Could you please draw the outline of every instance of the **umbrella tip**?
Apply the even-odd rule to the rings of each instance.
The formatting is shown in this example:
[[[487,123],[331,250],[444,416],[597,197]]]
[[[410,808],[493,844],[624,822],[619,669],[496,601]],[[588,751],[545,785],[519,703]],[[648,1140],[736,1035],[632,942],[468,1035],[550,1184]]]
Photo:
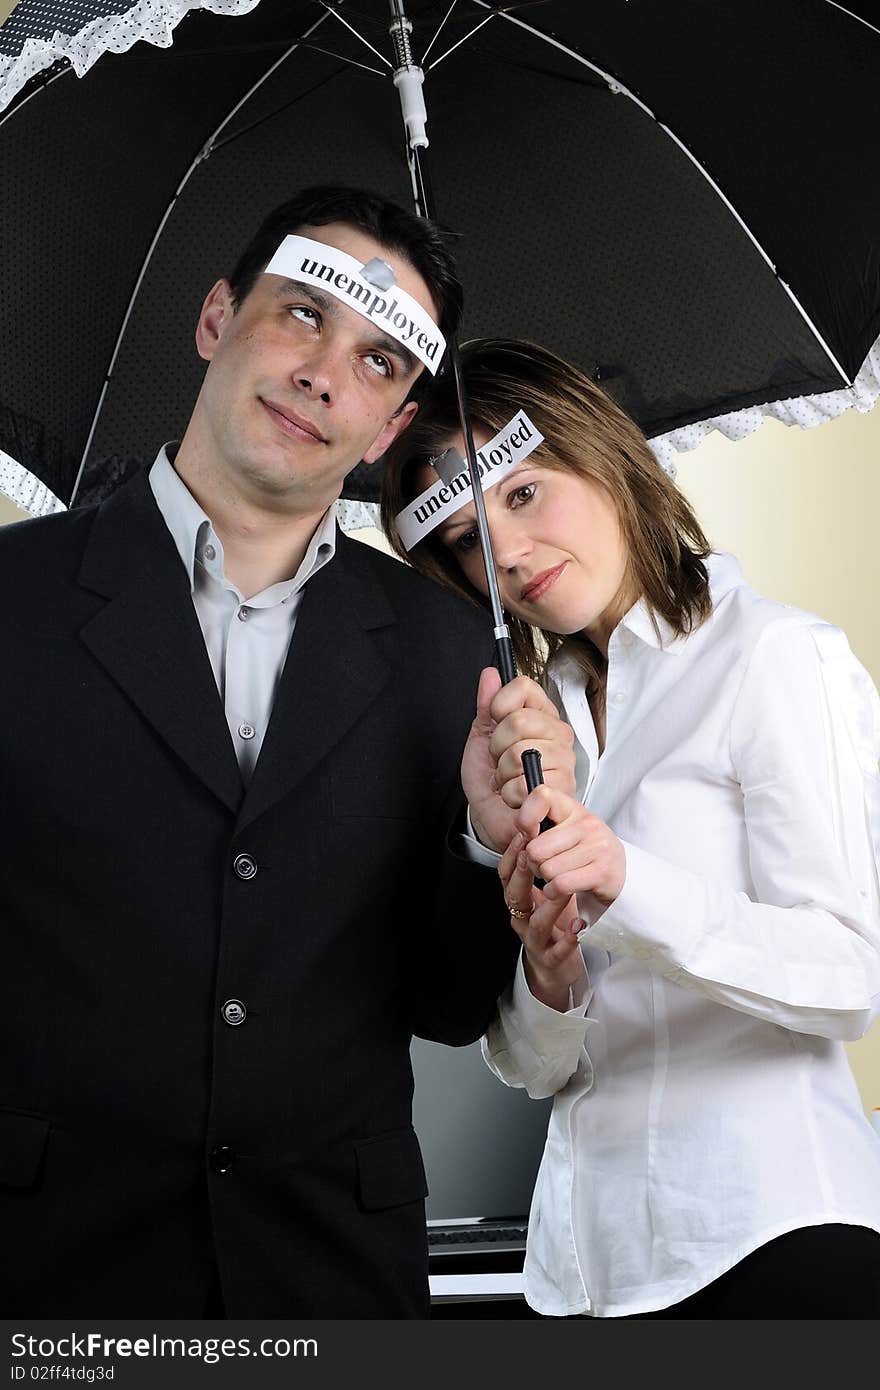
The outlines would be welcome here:
[[[362,278],[379,290],[386,291],[396,284],[395,274],[391,266],[384,260],[378,257],[373,257],[362,266],[361,273]]]

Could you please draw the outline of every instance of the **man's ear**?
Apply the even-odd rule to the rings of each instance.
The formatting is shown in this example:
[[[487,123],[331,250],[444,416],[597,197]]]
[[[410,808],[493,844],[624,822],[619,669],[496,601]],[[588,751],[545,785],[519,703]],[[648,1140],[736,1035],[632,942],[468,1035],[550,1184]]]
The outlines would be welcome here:
[[[369,448],[363,453],[363,462],[371,463],[378,459],[403,432],[410,424],[418,411],[418,402],[410,401],[403,406],[388,420],[380,433]]]
[[[222,336],[225,325],[232,316],[234,309],[234,302],[230,285],[225,278],[216,282],[207,296],[202,307],[196,327],[195,340],[199,355],[203,360],[210,361]]]

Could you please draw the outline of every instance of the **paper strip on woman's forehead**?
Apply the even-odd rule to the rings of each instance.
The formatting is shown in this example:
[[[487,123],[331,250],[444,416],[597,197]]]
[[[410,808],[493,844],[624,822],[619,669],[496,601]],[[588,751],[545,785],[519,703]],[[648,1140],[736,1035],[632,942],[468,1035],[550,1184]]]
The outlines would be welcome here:
[[[453,476],[444,458],[444,477],[427,489],[397,515],[395,519],[402,544],[409,551],[429,533],[465,506],[472,492],[466,463],[461,459],[461,470]],[[490,441],[475,453],[482,492],[496,485],[533,452],[545,439],[524,410],[520,410]]]
[[[401,343],[435,375],[440,365],[446,348],[445,337],[424,308],[409,294],[395,285],[388,290],[381,290],[362,276],[363,266],[358,260],[336,247],[301,236],[288,235],[283,240],[266,267],[266,272],[282,275],[292,280],[330,293]]]

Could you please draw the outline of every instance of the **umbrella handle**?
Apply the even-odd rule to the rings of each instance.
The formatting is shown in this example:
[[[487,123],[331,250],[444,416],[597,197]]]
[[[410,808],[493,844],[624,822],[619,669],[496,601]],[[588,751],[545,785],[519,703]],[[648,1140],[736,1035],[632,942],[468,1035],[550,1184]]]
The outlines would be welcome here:
[[[538,786],[544,784],[540,752],[536,749],[528,749],[523,751],[521,759],[528,792],[532,791]],[[553,822],[546,817],[540,822],[539,834],[553,827]],[[544,886],[545,880],[535,877],[535,886],[541,890]]]
[[[495,664],[502,678],[502,682],[505,686],[516,677],[517,673],[511,638],[505,624],[503,629],[495,628]],[[538,782],[542,781],[539,770]]]

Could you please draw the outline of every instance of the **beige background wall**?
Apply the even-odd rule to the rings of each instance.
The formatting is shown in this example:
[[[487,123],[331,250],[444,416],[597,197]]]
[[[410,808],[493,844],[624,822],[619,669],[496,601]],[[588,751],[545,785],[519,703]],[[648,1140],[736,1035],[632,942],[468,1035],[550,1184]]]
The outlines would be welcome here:
[[[736,552],[751,585],[769,596],[805,608],[845,629],[853,649],[880,687],[880,629],[877,606],[880,595],[880,547],[877,528],[880,515],[880,405],[864,416],[850,410],[836,420],[812,430],[793,429],[768,420],[752,438],[734,444],[713,433],[691,454],[679,456],[677,481],[691,499],[715,548]],[[847,1047],[866,1110],[880,1105],[880,1027],[877,1023],[866,1038]]]
[[[768,420],[752,438],[733,444],[713,433],[692,453],[679,456],[678,481],[693,502],[715,547],[736,552],[752,585],[772,597],[804,607],[845,628],[853,648],[880,686],[880,625],[876,619],[880,589],[880,545],[876,536],[880,511],[880,406],[863,417],[850,410],[834,422],[810,431],[786,428]],[[866,1038],[848,1049],[866,1109],[880,1105],[880,1025]],[[24,515],[0,497],[0,525]],[[0,0],[0,22],[13,9],[13,0]],[[359,533],[363,539],[382,544],[377,533]]]

